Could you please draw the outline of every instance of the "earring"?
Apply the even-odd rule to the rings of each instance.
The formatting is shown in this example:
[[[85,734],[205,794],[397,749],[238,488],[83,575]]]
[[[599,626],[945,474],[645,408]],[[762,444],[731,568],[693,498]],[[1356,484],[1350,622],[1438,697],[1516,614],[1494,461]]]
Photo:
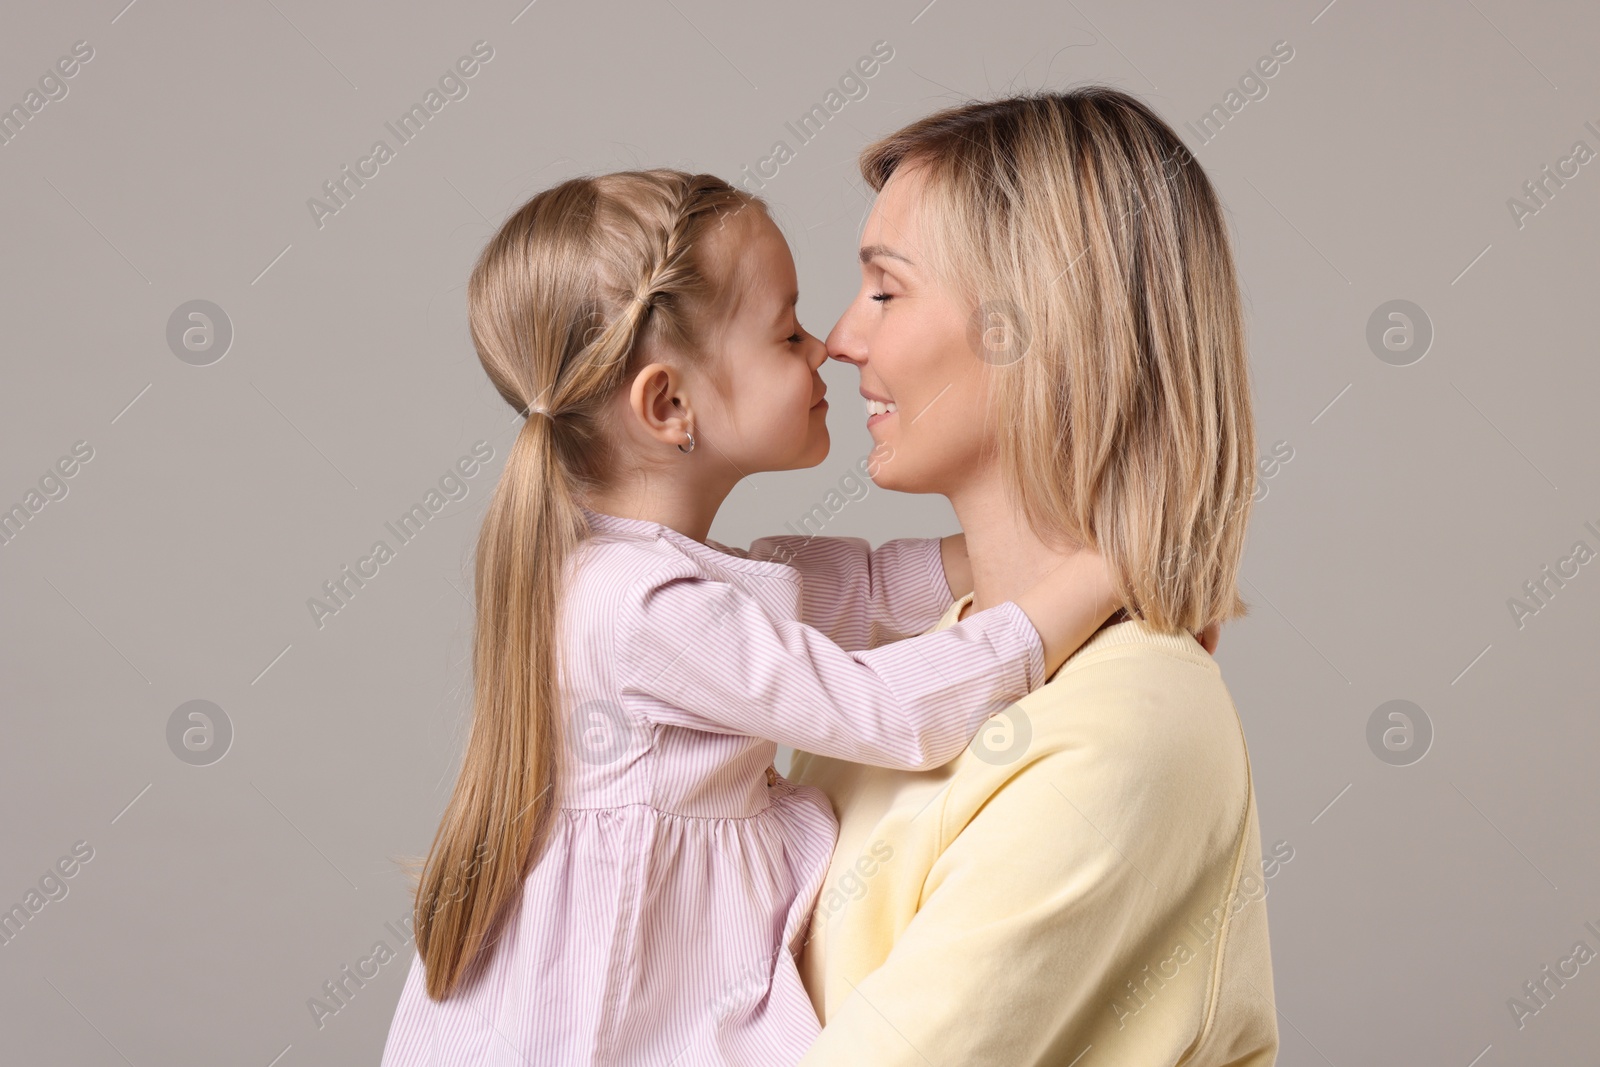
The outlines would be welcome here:
[[[693,451],[695,446],[695,439],[692,430],[686,430],[688,437],[688,449],[681,444],[677,445],[679,451],[687,454]]]

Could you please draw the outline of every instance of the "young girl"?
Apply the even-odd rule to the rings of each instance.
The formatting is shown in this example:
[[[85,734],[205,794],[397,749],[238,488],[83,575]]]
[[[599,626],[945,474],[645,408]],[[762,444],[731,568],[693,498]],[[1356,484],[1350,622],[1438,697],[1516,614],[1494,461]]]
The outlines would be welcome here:
[[[838,827],[821,792],[789,784],[772,768],[777,744],[890,768],[933,769],[957,756],[989,716],[1037,687],[1112,613],[1111,584],[1099,556],[1085,549],[1023,596],[921,637],[969,584],[956,540],[897,540],[872,551],[857,538],[767,537],[741,553],[705,539],[719,505],[745,474],[815,466],[828,453],[821,343],[798,326],[793,258],[761,201],[711,176],[660,170],[570,180],[536,196],[507,221],[482,253],[468,284],[470,330],[481,361],[502,397],[526,415],[483,523],[476,562],[475,709],[462,768],[416,890],[416,949],[382,1057],[385,1067],[437,1064],[793,1064],[820,1031],[793,960],[830,859]]]

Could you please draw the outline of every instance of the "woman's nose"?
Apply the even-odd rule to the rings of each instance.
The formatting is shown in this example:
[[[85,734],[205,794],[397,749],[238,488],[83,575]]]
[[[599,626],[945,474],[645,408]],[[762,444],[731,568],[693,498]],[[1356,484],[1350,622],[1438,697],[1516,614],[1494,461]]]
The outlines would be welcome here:
[[[854,331],[848,325],[849,315],[848,311],[836,324],[827,337],[826,346],[828,357],[847,363],[858,364],[865,359],[865,349],[859,342]]]

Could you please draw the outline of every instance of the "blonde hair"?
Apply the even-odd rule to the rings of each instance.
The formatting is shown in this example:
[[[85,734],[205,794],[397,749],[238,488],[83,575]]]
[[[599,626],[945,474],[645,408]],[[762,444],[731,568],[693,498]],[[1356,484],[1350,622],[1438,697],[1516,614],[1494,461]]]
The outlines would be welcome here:
[[[943,109],[869,145],[860,156],[860,172],[876,191],[901,167],[916,168],[923,192],[913,209],[935,277],[978,308],[968,337],[984,339],[991,322],[1008,331],[1012,349],[992,361],[998,459],[1031,526],[1048,540],[1061,533],[1104,554],[1126,609],[1162,632],[1193,631],[1249,613],[1236,587],[1254,485],[1255,443],[1242,309],[1224,213],[1209,181],[1173,130],[1145,104],[1115,88],[1091,86],[1060,93],[1037,93]]]
[[[702,358],[712,326],[733,292],[726,258],[709,255],[710,239],[733,212],[765,202],[711,175],[660,169],[572,179],[539,193],[509,218],[484,248],[466,285],[470,332],[482,365],[501,396],[527,419],[520,429],[483,521],[477,547],[473,715],[460,771],[416,888],[413,922],[430,998],[444,1000],[485,952],[488,935],[519,894],[524,877],[544,847],[553,816],[562,732],[557,637],[563,568],[589,530],[580,506],[585,490],[604,484],[614,460],[604,424],[605,407],[645,358],[667,350],[689,362]]]

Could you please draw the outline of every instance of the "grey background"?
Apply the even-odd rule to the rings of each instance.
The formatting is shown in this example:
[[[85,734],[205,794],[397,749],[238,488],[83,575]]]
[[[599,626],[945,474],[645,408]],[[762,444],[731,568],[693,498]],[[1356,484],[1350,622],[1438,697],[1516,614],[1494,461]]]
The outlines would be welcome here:
[[[425,852],[451,784],[467,709],[472,539],[515,426],[479,368],[464,326],[465,273],[498,222],[535,191],[574,173],[667,164],[738,177],[880,39],[895,57],[765,188],[798,258],[803,323],[824,336],[857,286],[852,250],[870,199],[853,166],[864,142],[943,105],[1018,89],[1104,80],[1141,95],[1178,128],[1227,201],[1247,296],[1260,450],[1292,448],[1257,508],[1243,571],[1252,615],[1224,629],[1219,657],[1251,743],[1264,850],[1283,840],[1295,855],[1268,883],[1283,1064],[1545,1064],[1594,1060],[1600,964],[1587,965],[1519,1030],[1506,1001],[1600,926],[1595,774],[1599,563],[1587,564],[1519,628],[1507,601],[1600,527],[1594,292],[1600,163],[1589,163],[1519,228],[1507,201],[1600,125],[1600,14],[1577,2],[1039,3],[950,0],[767,7],[697,0],[363,5],[277,0],[232,4],[9,4],[0,38],[0,104],[15,104],[78,39],[95,55],[0,154],[5,343],[0,404],[0,506],[11,508],[80,439],[95,453],[0,555],[0,801],[6,814],[0,904],[9,909],[79,840],[94,854],[0,954],[0,1013],[9,1063],[290,1065],[376,1063],[412,951],[406,947],[319,1029],[306,1002],[392,933],[410,904],[390,857]],[[731,497],[712,534],[735,545],[777,530],[816,503],[870,447],[849,367],[829,363],[834,450],[816,470],[755,476]],[[495,449],[490,465],[320,630],[306,602],[357,558],[481,439]],[[481,39],[495,56],[337,215],[316,226],[306,204]],[[954,532],[945,500],[874,491],[840,511],[825,532],[872,538]],[[1433,725],[1426,758],[1396,767],[1368,748],[1367,720],[1388,700],[1412,700]],[[180,361],[165,338],[175,308],[212,300],[233,324],[232,348],[209,367]],[[214,701],[234,730],[224,759],[196,767],[168,748],[168,720],[188,700]],[[1367,345],[1368,318],[1397,298],[1420,306],[1435,334],[1421,361],[1394,367]],[[1295,55],[1208,143],[1191,127],[1282,39]]]

